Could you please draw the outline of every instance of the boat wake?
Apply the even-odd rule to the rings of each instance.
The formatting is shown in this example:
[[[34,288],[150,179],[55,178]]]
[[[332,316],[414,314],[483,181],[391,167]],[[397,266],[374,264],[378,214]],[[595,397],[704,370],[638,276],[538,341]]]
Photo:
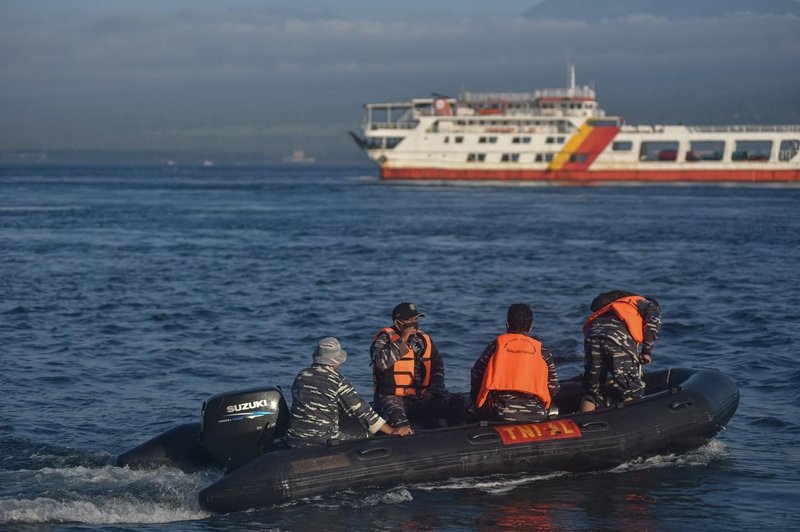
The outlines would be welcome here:
[[[0,485],[31,487],[13,496],[3,493],[0,497],[0,526],[9,524],[62,523],[66,522],[94,524],[138,523],[165,523],[177,521],[202,519],[210,516],[200,508],[197,498],[198,491],[219,477],[219,473],[209,471],[190,475],[170,467],[144,471],[138,471],[107,465],[99,468],[82,466],[61,468],[47,467],[35,470],[0,471]]]
[[[659,455],[645,459],[636,459],[625,463],[611,470],[612,473],[627,473],[627,472],[678,466],[681,467],[697,467],[706,466],[714,462],[727,458],[729,454],[727,447],[723,442],[715,439],[703,446],[691,451],[681,454],[673,454]]]

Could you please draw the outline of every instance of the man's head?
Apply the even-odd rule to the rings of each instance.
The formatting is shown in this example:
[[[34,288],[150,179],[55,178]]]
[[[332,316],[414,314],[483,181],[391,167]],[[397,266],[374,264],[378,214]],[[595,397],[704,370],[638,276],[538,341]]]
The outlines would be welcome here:
[[[423,313],[419,312],[417,308],[413,303],[407,302],[403,302],[394,307],[392,314],[392,319],[395,326],[399,330],[409,325],[418,323],[418,318],[426,316]]]
[[[532,329],[533,319],[532,311],[529,305],[522,303],[516,303],[509,306],[507,314],[507,328],[508,332],[519,333],[528,333]]]
[[[337,366],[343,363],[347,357],[347,353],[341,347],[339,340],[333,337],[327,337],[320,340],[313,355],[313,360],[315,364],[331,366]]]

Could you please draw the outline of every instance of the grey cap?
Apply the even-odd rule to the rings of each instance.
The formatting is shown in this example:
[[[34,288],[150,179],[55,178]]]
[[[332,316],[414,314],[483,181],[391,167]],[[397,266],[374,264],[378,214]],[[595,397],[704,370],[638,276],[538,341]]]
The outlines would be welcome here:
[[[317,364],[332,366],[343,364],[347,357],[346,351],[342,349],[339,340],[333,337],[325,337],[319,341],[313,356],[314,363]]]

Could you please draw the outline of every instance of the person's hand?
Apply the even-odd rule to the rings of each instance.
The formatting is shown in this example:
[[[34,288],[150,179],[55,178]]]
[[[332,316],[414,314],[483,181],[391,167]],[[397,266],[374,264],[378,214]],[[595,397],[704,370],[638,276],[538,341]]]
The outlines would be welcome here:
[[[398,436],[408,436],[413,434],[413,432],[410,426],[402,426],[404,427],[394,428],[392,430],[392,434]]]
[[[402,331],[401,330],[400,337],[404,342],[408,343],[408,342],[410,338],[416,331],[416,329],[412,327],[406,327]]]
[[[646,365],[652,362],[652,357],[650,352],[646,351],[641,351],[639,359],[641,364]]]

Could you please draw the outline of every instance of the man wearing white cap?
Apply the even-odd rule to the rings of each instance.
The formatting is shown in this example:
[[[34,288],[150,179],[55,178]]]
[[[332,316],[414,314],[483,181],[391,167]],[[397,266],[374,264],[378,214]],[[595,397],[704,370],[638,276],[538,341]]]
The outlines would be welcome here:
[[[336,370],[346,359],[347,353],[342,349],[338,338],[327,337],[320,340],[313,356],[313,365],[303,370],[296,376],[292,389],[292,406],[287,441],[293,447],[324,445],[330,440],[360,439],[379,432],[401,436],[409,435],[412,431],[407,427],[395,429],[374,411],[360,396],[344,376]],[[339,414],[340,408],[360,423],[364,430],[356,434],[347,433],[340,431]]]

